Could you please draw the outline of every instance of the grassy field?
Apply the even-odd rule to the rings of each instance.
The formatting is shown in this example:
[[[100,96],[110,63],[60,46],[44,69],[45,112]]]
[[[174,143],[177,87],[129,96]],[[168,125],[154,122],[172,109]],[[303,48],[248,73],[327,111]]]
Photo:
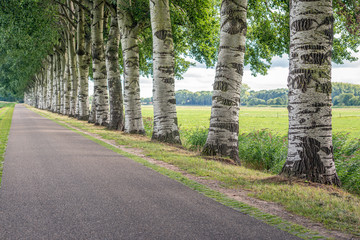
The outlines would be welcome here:
[[[282,135],[287,133],[288,127],[288,113],[286,108],[258,107],[241,107],[239,117],[240,118],[239,123],[240,132],[247,133],[254,130],[269,129]],[[191,130],[195,128],[208,128],[211,110],[210,106],[177,106],[178,120],[181,131]],[[333,132],[344,132],[349,133],[351,137],[358,138],[360,135],[360,108],[333,108]],[[153,110],[152,106],[143,106],[142,110],[143,116],[145,119],[153,118]]]
[[[0,187],[1,185],[1,181],[3,165],[4,155],[8,138],[8,136],[11,124],[12,116],[15,104],[14,103],[10,103],[0,102]]]

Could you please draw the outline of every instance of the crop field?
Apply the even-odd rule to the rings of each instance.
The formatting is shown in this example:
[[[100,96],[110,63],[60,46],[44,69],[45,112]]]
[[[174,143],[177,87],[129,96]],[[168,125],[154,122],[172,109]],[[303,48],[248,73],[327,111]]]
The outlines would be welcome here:
[[[282,135],[286,135],[288,128],[288,113],[286,108],[266,107],[243,107],[240,109],[239,120],[240,133],[247,133],[255,130],[268,129]],[[211,107],[207,106],[177,106],[179,126],[182,131],[191,130],[198,128],[208,128],[211,110]],[[360,138],[360,108],[333,108],[333,131],[336,132],[348,133],[353,138]],[[153,110],[152,106],[143,106],[142,110],[143,116],[146,119],[153,118]]]

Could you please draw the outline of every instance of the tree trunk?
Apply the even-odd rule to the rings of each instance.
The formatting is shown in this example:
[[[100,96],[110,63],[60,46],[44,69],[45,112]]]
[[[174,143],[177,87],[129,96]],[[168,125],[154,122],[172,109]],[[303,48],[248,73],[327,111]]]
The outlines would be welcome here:
[[[206,143],[202,152],[205,155],[217,155],[231,158],[238,164],[240,164],[238,153],[239,113],[240,101],[240,91],[243,73],[244,63],[245,44],[247,27],[246,21],[247,7],[247,0],[239,0],[233,1],[223,0],[221,7],[221,18],[220,43],[216,73],[213,89],[212,106],[209,131]]]
[[[48,78],[46,68],[47,70],[48,64],[47,62],[46,66],[42,72],[41,70],[41,92],[42,98],[41,109],[44,109],[44,111],[47,107],[47,84]]]
[[[153,36],[153,73],[154,77],[153,84],[154,125],[152,139],[170,143],[181,144],[178,128],[177,119],[175,93],[174,68],[174,61],[173,40],[172,36],[170,15],[169,2],[168,0],[150,0],[150,6],[151,24]]]
[[[139,75],[140,77],[139,68],[139,59],[138,34],[138,29],[137,24],[133,22],[132,17],[126,11],[121,8],[121,0],[118,0],[118,17],[121,40],[121,44],[123,57],[124,75],[124,81],[125,125],[125,132],[129,133],[140,134],[145,134],[141,110],[141,101],[140,94]]]
[[[76,50],[75,33],[75,29],[72,24],[69,23],[68,42],[69,67],[70,73],[70,84],[71,88],[70,97],[70,111],[69,116],[74,117],[76,117],[76,114],[77,98],[79,81],[77,75],[77,66],[75,48]],[[74,13],[75,9],[73,3],[74,2],[67,0],[67,4],[69,8],[68,12],[73,11]],[[69,14],[68,14],[72,22],[74,19],[73,15]]]
[[[311,181],[329,184],[340,185],[340,181],[337,175],[334,162],[332,141],[331,104],[331,58],[333,35],[333,27],[334,19],[332,9],[332,2],[328,0],[306,1],[291,0],[290,3],[290,61],[288,82],[289,92],[289,102],[288,109],[289,113],[288,154],[287,160],[282,170],[282,174],[304,178]]]
[[[119,62],[118,64],[119,58],[119,30],[116,15],[112,14],[110,23],[110,27],[106,49],[106,61],[107,77],[109,88],[109,101],[110,105],[109,124],[107,128],[117,130],[123,130],[124,123],[123,110],[123,100],[121,82],[120,75]]]
[[[88,92],[88,75],[90,63],[89,50],[89,44],[85,44],[85,31],[84,27],[85,21],[85,16],[84,11],[80,6],[78,9],[77,38],[77,51],[78,73],[78,80],[79,84],[78,89],[78,101],[76,113],[79,120],[88,120],[89,115]],[[79,1],[82,3],[82,0]]]
[[[56,103],[56,113],[61,113],[62,103],[62,97],[63,92],[62,88],[61,65],[61,55],[62,54],[58,53],[56,59],[56,86],[57,90]]]
[[[96,115],[95,103],[95,99],[94,96],[93,96],[91,104],[91,108],[89,112],[89,116],[88,121],[90,123],[95,123]]]
[[[62,68],[61,66],[63,73],[62,71],[63,79],[63,96],[64,100],[63,105],[63,110],[62,114],[65,115],[69,115],[70,113],[70,90],[71,92],[70,77],[69,59],[68,52],[68,46],[66,46],[63,56],[62,63]]]
[[[46,101],[47,101],[46,105],[46,109],[49,110],[53,109],[52,108],[53,90],[53,55],[49,55],[48,59],[49,63],[47,71],[47,97]]]
[[[59,70],[58,75],[59,73],[59,79],[60,99],[60,105],[59,112],[60,114],[64,114],[65,97],[64,82],[64,70],[63,70],[65,66],[65,58],[63,53],[59,54]]]
[[[69,59],[70,87],[71,88],[70,93],[70,111],[69,115],[72,117],[75,117],[76,113],[77,96],[78,86],[77,68],[76,63],[75,46],[75,42],[74,33],[72,32],[73,33],[69,33],[69,54]]]
[[[92,48],[93,68],[94,90],[95,106],[91,106],[95,108],[95,125],[107,125],[107,119],[109,107],[108,104],[107,81],[106,76],[106,69],[104,53],[103,38],[103,32],[104,10],[105,0],[95,0],[93,1],[91,33],[92,39]]]
[[[57,63],[57,54],[58,53],[54,52],[53,57],[52,63],[53,61],[52,74],[53,78],[52,85],[52,90],[53,94],[52,95],[51,106],[51,110],[52,112],[56,112],[56,107],[57,103],[56,100],[58,93],[57,85],[57,81],[58,81],[56,73]]]

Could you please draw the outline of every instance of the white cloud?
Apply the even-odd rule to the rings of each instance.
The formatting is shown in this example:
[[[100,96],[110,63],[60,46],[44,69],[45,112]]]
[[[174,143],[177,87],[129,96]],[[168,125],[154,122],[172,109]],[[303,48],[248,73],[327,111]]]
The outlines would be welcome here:
[[[247,84],[253,90],[258,90],[282,88],[286,88],[287,86],[288,68],[282,67],[272,67],[265,76],[259,75],[257,77],[251,76],[251,74],[250,70],[245,70],[244,73],[243,79],[243,83]]]

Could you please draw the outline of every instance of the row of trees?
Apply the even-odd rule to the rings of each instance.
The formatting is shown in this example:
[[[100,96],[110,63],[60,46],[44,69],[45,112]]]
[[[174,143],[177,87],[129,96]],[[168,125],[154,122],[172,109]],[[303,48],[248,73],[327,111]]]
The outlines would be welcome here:
[[[287,105],[287,96],[288,90],[286,89],[265,90],[257,91],[249,91],[249,87],[244,83],[241,88],[240,99],[241,97],[241,105],[244,106],[267,105]],[[197,105],[201,106],[205,105],[210,106],[212,103],[212,91],[204,91],[192,92],[188,90],[179,90],[175,92],[176,97],[176,101],[177,105]],[[142,98],[141,100],[142,104],[147,105],[152,104],[154,98],[150,97],[148,98]]]
[[[331,61],[340,62],[344,59],[355,60],[348,49],[356,50],[359,44],[358,1],[349,0],[343,1],[318,0],[308,1],[298,0],[282,1],[234,0],[196,0],[187,1],[179,0],[61,0],[45,1],[25,0],[12,1],[7,4],[1,3],[1,41],[6,47],[6,39],[11,39],[11,45],[7,48],[1,47],[0,52],[9,62],[1,62],[0,71],[3,86],[14,92],[25,92],[25,101],[37,107],[83,119],[98,125],[105,125],[112,129],[124,130],[129,133],[144,134],[140,104],[139,75],[148,73],[153,75],[154,126],[152,139],[180,144],[175,104],[174,79],[189,67],[190,63],[183,58],[188,55],[209,66],[216,62],[216,73],[212,95],[212,107],[208,137],[202,153],[206,155],[217,155],[229,157],[240,164],[238,152],[239,113],[242,77],[245,64],[249,64],[253,73],[265,73],[273,56],[289,52],[290,60],[290,73],[288,78],[289,94],[289,147],[288,158],[281,173],[301,177],[314,181],[331,184],[339,184],[334,164],[331,132]],[[87,81],[90,74],[94,80],[94,94],[91,113],[88,108]],[[124,76],[124,97],[122,93],[120,73]],[[12,20],[20,13],[24,19]],[[220,31],[219,38],[215,37],[219,25]],[[20,39],[13,38],[12,34],[19,34]],[[26,66],[24,72],[20,71],[22,66]],[[123,114],[123,103],[125,110],[125,121]],[[335,18],[333,14],[333,6],[336,11]],[[4,19],[11,23],[4,25]],[[35,55],[27,57],[30,52]]]
[[[279,89],[254,91],[250,89],[246,84],[242,84],[241,89],[240,97],[242,106],[271,105],[288,105],[288,89],[283,88]],[[336,82],[332,84],[332,102],[334,106],[360,106],[360,85],[356,84],[342,83],[338,83]],[[211,105],[212,101],[212,91],[204,91],[192,92],[188,90],[180,90],[175,92],[177,105]],[[142,104],[147,105],[152,104],[154,98],[150,97],[151,98],[142,98],[141,100]]]
[[[334,83],[332,87],[332,96],[333,104],[336,106],[360,106],[360,85],[355,84],[339,83]]]
[[[25,102],[40,108],[46,109],[83,120],[87,120],[97,125],[104,125],[111,129],[122,130],[129,133],[145,134],[141,112],[139,81],[140,72],[146,73],[151,72],[154,77],[154,130],[153,139],[180,144],[175,107],[174,78],[189,67],[190,63],[183,59],[187,54],[191,54],[210,66],[213,62],[216,43],[205,52],[203,46],[199,45],[200,41],[211,41],[213,36],[213,28],[204,28],[200,26],[217,20],[216,7],[218,2],[214,1],[196,2],[202,8],[194,11],[186,1],[175,1],[170,4],[166,1],[114,1],[96,0],[92,1],[84,0],[67,0],[65,1],[55,1],[49,4],[39,3],[35,1],[26,1],[36,7],[47,7],[53,15],[53,20],[58,26],[59,40],[53,44],[53,49],[42,62],[41,69],[35,73],[25,90]],[[94,97],[89,112],[88,91],[88,79],[90,75],[94,81]],[[188,35],[186,39],[182,32],[191,30],[194,36]],[[120,76],[122,72],[124,77],[124,86],[121,85]],[[153,68],[149,68],[149,62],[153,57]],[[170,10],[176,16],[170,19]],[[180,45],[174,50],[174,41]],[[126,117],[122,116],[124,107]],[[123,63],[120,69],[119,60]],[[122,93],[122,87],[124,87],[124,97]],[[215,27],[219,24],[211,24]],[[201,23],[196,21],[202,19]]]

